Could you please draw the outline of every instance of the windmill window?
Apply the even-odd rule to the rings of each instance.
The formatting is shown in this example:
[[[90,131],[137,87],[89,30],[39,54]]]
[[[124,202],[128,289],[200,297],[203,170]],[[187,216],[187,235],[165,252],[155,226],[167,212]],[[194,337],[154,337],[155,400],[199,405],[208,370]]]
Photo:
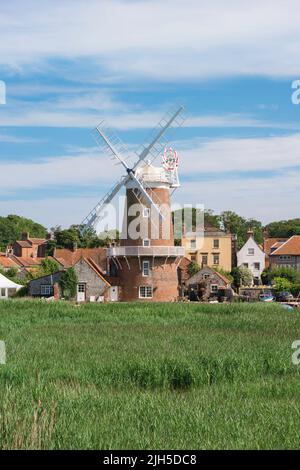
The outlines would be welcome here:
[[[148,261],[143,261],[143,276],[146,277],[150,275],[150,262]]]
[[[140,286],[139,289],[139,298],[152,298],[153,296],[153,287],[151,286]]]
[[[145,247],[149,247],[150,245],[150,240],[148,239],[143,239],[143,246]]]

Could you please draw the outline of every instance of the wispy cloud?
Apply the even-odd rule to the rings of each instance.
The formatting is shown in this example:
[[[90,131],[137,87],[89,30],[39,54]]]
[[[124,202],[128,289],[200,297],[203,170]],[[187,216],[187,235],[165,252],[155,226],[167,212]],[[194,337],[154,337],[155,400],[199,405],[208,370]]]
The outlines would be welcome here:
[[[117,0],[90,0],[87,5],[86,0],[45,0],[41,9],[39,0],[11,1],[1,5],[0,36],[0,63],[24,74],[23,65],[33,64],[37,71],[51,58],[92,58],[99,68],[94,70],[94,75],[109,74],[121,78],[135,76],[164,80],[194,79],[238,75],[294,76],[300,72],[300,37],[298,12],[298,2],[294,0],[255,0],[248,2],[215,0],[211,2],[168,0],[127,1]],[[86,69],[86,78],[91,73]]]

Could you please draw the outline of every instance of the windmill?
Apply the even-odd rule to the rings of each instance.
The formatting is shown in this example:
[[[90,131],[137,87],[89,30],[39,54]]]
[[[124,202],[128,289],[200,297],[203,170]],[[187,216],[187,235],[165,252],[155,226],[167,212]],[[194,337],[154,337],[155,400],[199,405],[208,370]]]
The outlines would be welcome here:
[[[165,151],[167,143],[164,137],[168,130],[177,126],[181,127],[185,119],[183,115],[184,106],[180,106],[174,113],[168,112],[160,121],[154,131],[150,143],[143,145],[141,150],[137,152],[137,160],[131,168],[127,163],[126,159],[123,155],[127,150],[127,148],[113,130],[106,126],[105,120],[103,121],[94,129],[93,134],[97,143],[102,147],[104,143],[109,152],[111,159],[122,165],[126,172],[103,197],[85,218],[82,222],[84,229],[91,228],[95,229],[104,216],[106,205],[111,203],[113,199],[118,193],[130,180],[134,185],[135,195],[139,201],[145,203],[158,214],[161,219],[164,216],[159,207],[159,202],[151,190],[137,175],[137,171],[142,162],[146,160],[152,164],[158,155]],[[173,173],[177,175],[177,171]]]
[[[165,139],[167,131],[176,126],[180,126],[184,123],[183,108],[181,105],[175,112],[170,112],[162,118],[150,139],[136,154],[137,158],[134,164],[130,166],[127,162],[127,149],[115,133],[102,122],[94,129],[94,135],[98,143],[104,145],[109,150],[112,160],[124,167],[125,173],[99,202],[82,222],[85,228],[95,229],[100,222],[106,215],[106,207],[124,186],[126,190],[126,204],[122,235],[119,246],[115,246],[107,248],[108,270],[111,277],[118,280],[117,285],[111,287],[111,300],[122,300],[175,301],[178,297],[178,285],[177,268],[184,254],[184,247],[174,246],[174,239],[170,195],[179,185],[177,169],[178,165],[178,157],[176,151],[168,147]],[[131,211],[137,204],[139,208],[138,229],[132,234],[129,229],[133,221]],[[153,165],[154,160],[162,154],[162,165],[158,167]],[[153,232],[154,221],[158,222],[157,231]]]

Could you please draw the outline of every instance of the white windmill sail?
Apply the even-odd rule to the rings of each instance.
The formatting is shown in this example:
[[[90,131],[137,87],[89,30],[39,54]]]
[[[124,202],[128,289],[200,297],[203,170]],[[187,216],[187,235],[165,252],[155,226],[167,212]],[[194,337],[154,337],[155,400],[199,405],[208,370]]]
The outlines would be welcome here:
[[[162,152],[166,144],[162,139],[163,137],[170,128],[176,126],[181,126],[184,120],[182,113],[184,108],[181,105],[173,114],[169,113],[162,118],[154,132],[154,136],[148,144],[144,145],[142,149],[138,154],[138,158],[133,167],[129,167],[123,154],[127,152],[127,148],[113,130],[107,127],[104,121],[99,124],[94,131],[94,136],[98,144],[104,144],[109,151],[111,158],[124,167],[126,173],[107,193],[97,204],[82,222],[82,225],[86,228],[90,227],[95,228],[104,216],[105,210],[105,206],[109,204],[122,187],[132,180],[135,185],[135,193],[138,199],[143,201],[157,212],[161,218],[165,218],[159,207],[159,201],[155,201],[153,192],[149,190],[146,184],[136,176],[135,171],[141,163],[148,157],[151,162]]]

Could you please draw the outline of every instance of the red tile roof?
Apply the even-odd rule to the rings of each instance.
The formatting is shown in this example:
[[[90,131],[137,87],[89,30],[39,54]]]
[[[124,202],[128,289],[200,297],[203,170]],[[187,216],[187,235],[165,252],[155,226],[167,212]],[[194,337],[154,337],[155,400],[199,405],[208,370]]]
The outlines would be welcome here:
[[[16,244],[17,244],[23,248],[31,248],[32,246],[30,242],[29,244],[29,241],[18,240],[17,242],[16,240]]]
[[[300,256],[300,235],[294,235],[274,251],[269,255],[271,256],[276,255],[287,255]]]
[[[64,263],[64,267],[68,268],[69,267],[74,266],[75,263],[82,258],[92,259],[95,264],[100,268],[102,272],[107,270],[107,265],[106,248],[80,248],[74,251],[67,249],[56,249],[54,254],[54,258],[59,260]]]
[[[0,253],[0,266],[1,266],[5,268],[18,267],[18,264],[11,259],[11,258],[6,256],[4,253]]]
[[[281,244],[288,240],[287,238],[267,238],[265,240],[264,238],[263,249],[266,255],[269,255],[271,251],[271,248],[276,244]]]

